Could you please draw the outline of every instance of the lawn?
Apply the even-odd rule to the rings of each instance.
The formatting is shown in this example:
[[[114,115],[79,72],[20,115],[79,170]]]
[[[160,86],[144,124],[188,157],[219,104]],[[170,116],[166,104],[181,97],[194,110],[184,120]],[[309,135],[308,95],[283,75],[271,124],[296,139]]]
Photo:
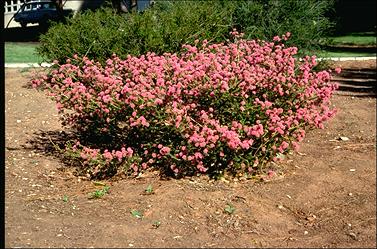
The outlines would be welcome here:
[[[35,49],[39,46],[38,43],[31,43],[9,42],[5,42],[5,63],[40,63],[43,61],[41,57],[37,55]],[[344,36],[332,37],[333,43],[335,45],[371,45],[376,44],[376,38],[373,34],[367,33],[352,33]],[[325,51],[318,53],[318,57],[376,57],[376,53],[361,52],[339,51]]]
[[[376,53],[358,52],[339,51],[322,51],[317,54],[318,57],[326,57],[324,58],[333,57],[376,57]]]
[[[376,57],[376,49],[375,51],[376,43],[376,37],[374,32],[365,32],[361,33],[350,33],[340,36],[328,37],[330,40],[330,45],[324,46],[322,51],[317,55],[320,57]]]
[[[6,42],[5,45],[5,63],[38,63],[42,62],[42,58],[41,57],[37,55],[35,50],[38,46],[38,43],[28,43]]]
[[[333,46],[334,45],[354,45],[365,46],[376,45],[376,34],[372,32],[367,32],[363,33],[350,33],[346,35],[343,36],[329,37],[332,41]]]

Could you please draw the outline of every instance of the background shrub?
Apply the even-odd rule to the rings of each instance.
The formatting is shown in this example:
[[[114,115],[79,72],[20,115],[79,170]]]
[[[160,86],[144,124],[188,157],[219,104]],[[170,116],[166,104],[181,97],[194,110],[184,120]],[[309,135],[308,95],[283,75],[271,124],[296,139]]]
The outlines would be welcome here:
[[[292,32],[292,37],[287,43],[288,46],[295,46],[300,48],[300,55],[314,53],[321,47],[318,45],[327,43],[325,39],[333,29],[336,24],[328,19],[328,14],[332,11],[335,3],[334,0],[304,0],[300,1],[294,0],[255,0],[251,1],[245,0],[235,1],[235,10],[233,13],[233,21],[235,26],[239,31],[244,32],[247,39],[255,39],[270,40],[276,35],[284,34],[287,32]]]
[[[137,56],[152,51],[158,54],[166,52],[178,52],[183,44],[193,45],[196,39],[202,40],[207,39],[209,43],[224,42],[229,38],[229,32],[235,28],[239,31],[245,33],[247,39],[259,39],[270,40],[276,35],[284,34],[289,31],[293,34],[287,45],[299,47],[300,56],[310,52],[314,52],[317,47],[318,43],[333,25],[325,16],[326,12],[330,10],[333,4],[330,0],[306,0],[302,1],[292,0],[259,0],[251,1],[241,0],[237,1],[229,0],[213,0],[211,1],[156,1],[155,5],[142,13],[117,14],[110,8],[103,8],[96,11],[87,11],[67,20],[66,24],[57,24],[51,27],[47,33],[40,38],[41,45],[38,50],[39,54],[48,61],[58,60],[61,64],[75,53],[103,63],[115,53],[123,60],[128,54]]]
[[[196,39],[207,39],[212,42],[224,41],[228,37],[232,27],[228,8],[222,8],[223,4],[219,1],[161,1],[142,13],[117,14],[110,8],[103,8],[94,12],[90,11],[79,13],[74,17],[68,20],[66,24],[57,24],[51,27],[47,33],[40,38],[41,45],[38,50],[39,54],[48,61],[58,60],[61,64],[75,53],[103,63],[115,52],[120,58],[124,58],[129,54],[137,56],[152,51],[158,54],[166,52],[178,52],[183,44],[193,44]]]

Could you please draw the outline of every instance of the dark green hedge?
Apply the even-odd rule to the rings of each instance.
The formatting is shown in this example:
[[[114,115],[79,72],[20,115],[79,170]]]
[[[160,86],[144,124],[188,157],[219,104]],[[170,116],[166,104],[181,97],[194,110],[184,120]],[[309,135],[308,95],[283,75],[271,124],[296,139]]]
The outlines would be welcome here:
[[[182,44],[193,44],[196,39],[202,40],[206,39],[210,42],[223,42],[230,38],[228,33],[234,28],[241,32],[245,32],[247,38],[259,38],[269,40],[276,35],[282,35],[288,31],[292,33],[292,37],[287,45],[295,45],[305,52],[315,50],[319,41],[332,26],[331,22],[325,17],[325,13],[332,7],[333,3],[327,0],[270,0],[242,1],[224,0],[202,1],[157,1],[155,5],[142,13],[117,14],[110,8],[102,8],[94,12],[90,11],[79,13],[74,17],[69,19],[64,23],[57,23],[50,28],[47,33],[40,37],[41,45],[38,49],[38,53],[47,61],[57,60],[63,62],[74,54],[103,62],[115,52],[120,58],[125,58],[128,54],[135,55],[140,55],[150,51],[160,54],[166,52],[175,52],[179,50]]]

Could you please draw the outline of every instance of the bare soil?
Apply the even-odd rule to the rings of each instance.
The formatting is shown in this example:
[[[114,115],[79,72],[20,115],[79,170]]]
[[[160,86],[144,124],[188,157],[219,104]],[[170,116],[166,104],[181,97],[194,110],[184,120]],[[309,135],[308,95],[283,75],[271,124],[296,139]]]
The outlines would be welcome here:
[[[376,60],[363,62],[339,62],[343,68],[343,78],[338,77],[341,85],[346,87],[336,92],[332,102],[339,110],[335,118],[328,122],[324,130],[312,130],[308,132],[299,152],[289,156],[276,166],[279,170],[276,176],[264,181],[252,180],[224,180],[213,181],[204,176],[181,179],[161,179],[157,172],[150,171],[138,178],[110,179],[101,182],[110,187],[109,192],[97,199],[88,199],[89,194],[104,187],[74,174],[74,170],[59,159],[51,144],[65,137],[54,103],[42,93],[27,87],[30,72],[17,69],[6,69],[5,96],[6,133],[5,170],[6,181],[5,198],[5,247],[120,247],[124,248],[157,247],[248,247],[316,247],[328,248],[361,247],[376,248],[376,87],[375,75],[368,79],[359,73],[376,71]],[[153,193],[148,195],[145,191],[149,184],[153,187]],[[353,79],[349,72],[359,74],[361,79]],[[235,210],[223,210],[230,204]],[[143,216],[138,219],[137,211]]]

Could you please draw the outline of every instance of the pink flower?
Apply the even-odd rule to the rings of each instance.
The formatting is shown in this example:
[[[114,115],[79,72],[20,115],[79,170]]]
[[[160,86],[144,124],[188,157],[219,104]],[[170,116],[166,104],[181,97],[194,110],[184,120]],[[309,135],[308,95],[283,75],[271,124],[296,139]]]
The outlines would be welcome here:
[[[112,153],[106,150],[103,154],[104,158],[107,160],[112,160],[113,158],[113,157]]]
[[[154,103],[157,105],[159,105],[163,103],[164,102],[160,99],[156,99]]]
[[[133,153],[133,149],[129,147],[127,149],[128,157],[132,157]]]
[[[170,154],[168,153],[172,150],[170,148],[165,146],[166,147],[162,147],[160,150],[160,154],[163,155]]]
[[[276,172],[272,171],[274,170],[269,170],[268,173],[268,177],[272,178],[273,177],[276,175]]]
[[[116,150],[115,155],[117,158],[119,162],[121,162],[123,158],[123,155],[121,151],[117,151]]]

